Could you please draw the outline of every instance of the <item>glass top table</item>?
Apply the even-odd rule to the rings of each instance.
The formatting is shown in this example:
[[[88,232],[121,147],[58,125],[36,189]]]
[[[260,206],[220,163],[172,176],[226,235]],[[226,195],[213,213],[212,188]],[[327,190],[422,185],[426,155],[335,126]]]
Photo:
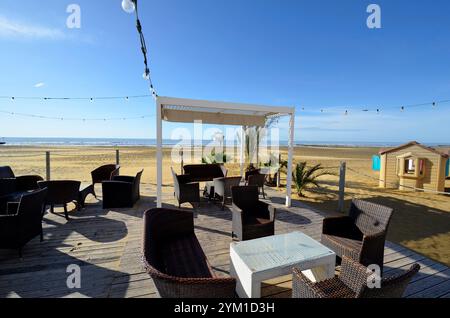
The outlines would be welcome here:
[[[333,277],[336,257],[334,252],[315,240],[303,233],[299,232],[291,232],[291,233],[266,237],[258,239],[240,242],[234,242],[230,244],[231,266],[231,274],[238,279],[237,293],[242,297],[259,297],[260,291],[260,283],[265,280],[285,275],[292,273],[294,267],[304,270],[310,270],[308,277],[318,280]]]

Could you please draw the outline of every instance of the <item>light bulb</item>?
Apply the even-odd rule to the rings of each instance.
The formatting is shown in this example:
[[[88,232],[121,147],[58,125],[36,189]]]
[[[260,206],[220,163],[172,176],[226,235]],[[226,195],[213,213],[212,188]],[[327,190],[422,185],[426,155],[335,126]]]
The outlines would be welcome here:
[[[122,7],[124,11],[131,14],[132,13],[135,11],[135,3],[131,0],[123,0],[122,3]]]

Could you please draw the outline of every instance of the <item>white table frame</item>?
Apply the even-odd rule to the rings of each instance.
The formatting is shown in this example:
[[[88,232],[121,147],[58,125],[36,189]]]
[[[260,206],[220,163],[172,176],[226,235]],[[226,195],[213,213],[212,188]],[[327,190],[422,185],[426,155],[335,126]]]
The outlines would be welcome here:
[[[329,278],[333,278],[335,274],[336,255],[333,251],[329,254],[309,259],[303,260],[297,263],[283,266],[279,266],[265,270],[253,272],[242,259],[234,249],[235,244],[240,244],[238,243],[230,243],[230,256],[231,260],[230,265],[230,275],[237,279],[236,292],[240,298],[261,298],[261,283],[266,280],[291,274],[294,268],[300,269],[307,277],[313,281],[321,281]],[[319,244],[322,243],[315,241]]]

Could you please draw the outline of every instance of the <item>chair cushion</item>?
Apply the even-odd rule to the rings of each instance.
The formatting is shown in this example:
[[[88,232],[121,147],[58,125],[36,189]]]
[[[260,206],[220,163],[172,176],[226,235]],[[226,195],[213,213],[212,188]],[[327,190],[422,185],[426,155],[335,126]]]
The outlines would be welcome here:
[[[348,256],[357,261],[359,260],[359,257],[362,246],[362,241],[330,235],[322,234],[321,244],[323,244],[332,250],[340,257],[344,256]]]
[[[273,222],[269,219],[262,218],[258,217],[255,217],[251,215],[247,216],[244,216],[243,219],[243,223],[247,225],[264,225],[272,223]]]
[[[212,278],[213,276],[206,257],[195,235],[188,236],[180,237],[166,243],[162,248],[163,258],[166,274],[172,276],[186,278]]]
[[[356,294],[337,277],[330,279],[319,282],[316,283],[316,286],[327,295],[327,298],[355,298]]]

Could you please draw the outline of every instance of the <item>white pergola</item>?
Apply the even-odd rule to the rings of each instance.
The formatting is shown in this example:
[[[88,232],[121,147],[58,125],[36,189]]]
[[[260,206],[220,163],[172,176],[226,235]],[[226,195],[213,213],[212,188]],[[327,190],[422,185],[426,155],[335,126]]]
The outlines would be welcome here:
[[[236,126],[264,126],[268,118],[286,116],[290,116],[288,152],[288,165],[286,195],[286,206],[291,207],[292,166],[294,139],[294,131],[295,111],[295,107],[279,107],[212,101],[165,97],[156,97],[157,114],[156,119],[157,141],[157,207],[162,207],[162,171],[163,167],[162,138],[162,121],[189,123],[200,121],[205,124],[212,124]],[[242,129],[240,158],[241,166],[241,173],[243,173],[244,155],[244,129]]]

